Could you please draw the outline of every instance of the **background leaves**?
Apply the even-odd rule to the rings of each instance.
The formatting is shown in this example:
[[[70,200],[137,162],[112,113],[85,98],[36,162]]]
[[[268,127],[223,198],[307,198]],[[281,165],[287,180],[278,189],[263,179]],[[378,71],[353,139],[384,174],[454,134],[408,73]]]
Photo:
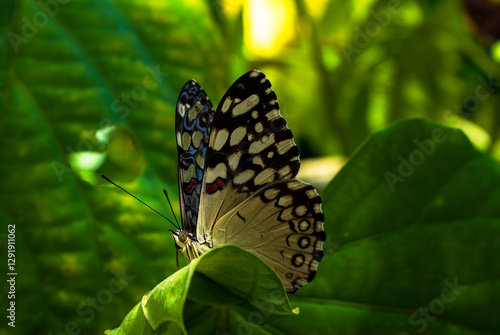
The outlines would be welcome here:
[[[285,28],[266,51],[254,43],[248,32],[261,24],[266,12],[261,8],[256,19],[250,17],[250,2],[215,1],[16,1],[2,1],[0,13],[0,99],[1,103],[0,172],[1,270],[6,273],[7,224],[16,224],[16,330],[1,323],[0,333],[25,334],[71,333],[76,330],[91,334],[117,327],[142,296],[175,271],[174,250],[166,222],[128,196],[97,178],[101,171],[158,210],[168,212],[161,190],[165,186],[174,199],[177,193],[173,111],[179,90],[192,77],[204,87],[215,105],[234,79],[251,68],[258,68],[270,78],[303,157],[351,156],[370,133],[406,116],[424,116],[462,128],[476,146],[498,158],[499,123],[498,56],[493,41],[476,36],[458,0],[404,2],[363,48],[356,44],[358,33],[389,7],[387,1],[281,1],[284,15],[268,16],[276,27],[284,17]],[[442,155],[439,148],[403,183],[395,183],[395,193],[387,193],[384,171],[398,172],[399,155],[411,154],[416,138],[428,138],[428,125],[414,125],[401,131],[387,130],[388,139],[371,140],[324,193],[329,252],[339,249],[321,264],[317,279],[291,300],[302,309],[299,316],[273,321],[262,327],[251,324],[246,309],[222,310],[229,329],[259,333],[298,330],[301,322],[311,331],[323,329],[325,324],[343,333],[364,333],[390,326],[413,333],[418,329],[407,321],[413,310],[424,305],[456,274],[460,284],[469,286],[454,304],[447,305],[439,321],[428,325],[455,331],[457,325],[441,322],[459,318],[464,302],[476,313],[460,330],[491,332],[499,328],[479,306],[497,298],[490,293],[497,280],[494,241],[494,199],[496,166],[484,155],[472,149],[461,135],[450,136]],[[351,249],[354,240],[414,223],[414,216],[421,220],[464,220],[460,229],[415,226],[406,243],[427,256],[399,252],[401,240],[387,241],[384,249],[376,242]],[[204,332],[203,306],[189,303],[191,332]],[[423,208],[427,194],[447,181],[451,186],[437,192],[450,202]],[[384,295],[375,295],[377,284],[359,286],[359,282],[371,278],[393,284]],[[371,202],[369,185],[400,207],[390,207],[386,201]],[[384,256],[400,255],[401,259],[382,264],[374,263],[372,254]],[[385,306],[379,314],[368,308],[352,308],[351,302]],[[322,289],[334,301],[348,301],[339,305],[314,299]],[[349,60],[342,49],[350,45],[360,50]],[[445,180],[443,176],[471,160],[471,164]],[[8,290],[7,281],[1,280],[2,297]],[[467,224],[487,228],[467,230]],[[7,299],[2,299],[0,306],[5,311]],[[109,295],[110,287],[120,291]]]

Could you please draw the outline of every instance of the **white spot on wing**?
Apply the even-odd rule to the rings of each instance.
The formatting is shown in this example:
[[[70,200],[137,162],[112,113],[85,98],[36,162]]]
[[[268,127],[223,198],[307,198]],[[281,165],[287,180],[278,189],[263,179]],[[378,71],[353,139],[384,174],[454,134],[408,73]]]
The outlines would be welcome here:
[[[208,168],[206,174],[206,183],[211,183],[215,181],[217,177],[223,178],[223,179],[227,178],[227,169],[225,164],[224,163],[220,163],[214,168]]]
[[[179,103],[178,110],[178,111],[181,117],[184,117],[185,113],[185,105],[181,103],[180,105]]]
[[[241,126],[237,128],[231,133],[230,141],[230,145],[233,146],[238,145],[244,137],[246,134],[246,128],[245,126]]]
[[[287,185],[288,189],[293,190],[298,190],[308,186],[309,185],[305,183],[298,180],[294,180],[294,181],[287,183]]]
[[[268,177],[272,177],[276,171],[272,168],[268,168],[262,171],[255,177],[254,182],[255,185],[260,185],[265,183],[270,178]]]
[[[266,116],[269,121],[280,117],[279,111],[278,109],[275,109],[271,110],[268,114],[267,112]]]
[[[235,106],[232,111],[232,115],[235,117],[243,114],[249,111],[255,106],[259,103],[260,100],[258,96],[259,95],[253,94]]]
[[[262,132],[263,128],[263,126],[261,122],[259,122],[255,124],[255,131],[258,133]]]
[[[265,165],[261,157],[260,156],[256,156],[252,159],[252,163],[256,165],[258,165],[262,167],[266,166]]]
[[[221,149],[227,141],[229,134],[228,130],[226,129],[221,129],[216,133],[214,142],[213,147],[214,150],[216,151],[220,151]]]
[[[205,157],[202,151],[198,152],[198,153],[196,157],[196,161],[199,167],[202,168],[204,167]]]
[[[251,144],[248,152],[251,154],[260,153],[261,151],[275,143],[275,135],[276,134],[272,133],[268,136],[266,135],[262,137],[261,141],[256,141]]]
[[[201,131],[197,130],[198,131],[194,131],[192,135],[192,142],[194,147],[197,148],[199,147],[203,138],[203,135]]]
[[[287,139],[280,142],[276,145],[278,153],[281,155],[285,154],[287,152],[292,148],[295,146],[292,139]]]
[[[291,172],[290,166],[288,165],[287,165],[283,167],[278,171],[280,178],[282,178],[287,175]]]
[[[239,164],[240,159],[242,155],[242,152],[240,151],[236,151],[236,152],[228,157],[228,163],[231,170],[234,171],[236,170]]]
[[[182,147],[184,151],[187,151],[191,143],[191,137],[189,133],[188,132],[184,132],[182,135]]]
[[[309,199],[312,199],[318,196],[318,195],[314,189],[311,189],[306,191],[306,194]]]
[[[298,216],[304,216],[307,212],[307,207],[304,205],[300,205],[296,207],[295,212]]]
[[[264,192],[264,196],[268,199],[271,200],[275,198],[279,193],[279,191],[278,190],[273,188],[274,189],[269,189]]]
[[[188,114],[188,118],[190,122],[197,118],[200,113],[201,109],[201,103],[199,102],[197,102],[193,107],[189,109]]]
[[[293,200],[292,196],[288,195],[284,195],[280,197],[278,201],[278,205],[282,207],[286,207],[290,206],[293,202]]]
[[[182,140],[181,133],[179,132],[176,133],[176,138],[178,146],[182,147]]]
[[[227,97],[224,102],[221,109],[222,112],[225,113],[227,112],[232,102],[232,98],[231,100],[230,97]]]
[[[245,170],[234,177],[233,182],[238,185],[239,185],[243,184],[247,182],[254,176],[255,172],[254,170]]]
[[[195,168],[194,164],[190,164],[192,165],[189,165],[188,169],[182,169],[182,173],[183,181],[185,182],[189,182],[191,179],[195,177]]]

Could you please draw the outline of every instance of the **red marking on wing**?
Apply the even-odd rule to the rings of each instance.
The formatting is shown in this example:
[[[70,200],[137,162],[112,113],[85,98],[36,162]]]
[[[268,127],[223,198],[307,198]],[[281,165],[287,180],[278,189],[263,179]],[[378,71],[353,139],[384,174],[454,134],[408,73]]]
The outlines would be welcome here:
[[[184,187],[184,188],[186,192],[191,193],[193,189],[194,189],[198,190],[198,186],[195,180],[193,179],[192,178],[190,185]]]
[[[222,179],[218,178],[217,178],[215,182],[210,184],[207,184],[207,192],[209,193],[213,193],[219,189],[223,189],[224,185],[224,181]]]

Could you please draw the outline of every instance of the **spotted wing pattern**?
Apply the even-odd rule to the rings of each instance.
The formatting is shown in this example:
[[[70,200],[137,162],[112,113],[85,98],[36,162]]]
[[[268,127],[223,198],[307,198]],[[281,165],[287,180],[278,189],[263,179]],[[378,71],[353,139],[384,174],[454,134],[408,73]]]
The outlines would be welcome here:
[[[210,126],[214,112],[212,104],[203,89],[193,80],[187,82],[181,91],[178,100],[176,110],[176,134],[178,153],[178,158],[179,196],[181,208],[181,217],[183,229],[195,235],[201,191],[201,187],[206,154],[211,127]]]
[[[301,181],[294,179],[284,179],[267,185],[221,218],[214,227],[213,245],[234,244],[255,254],[272,267],[281,278],[288,293],[294,293],[302,286],[314,279],[317,267],[323,256],[322,245],[325,239],[323,228],[324,217],[321,208],[321,200],[313,187]]]
[[[317,266],[323,255],[322,244],[325,239],[323,228],[324,217],[321,208],[321,199],[312,186],[295,179],[300,166],[298,149],[293,140],[293,136],[285,121],[280,115],[278,102],[268,79],[259,71],[253,70],[240,77],[230,88],[221,100],[212,121],[203,178],[197,227],[197,241],[213,247],[228,243],[237,245],[257,255],[275,269],[280,276],[288,292],[292,293],[315,277]]]
[[[253,70],[240,77],[229,89],[220,101],[213,120],[206,159],[197,232],[198,240],[204,241],[211,236],[211,231],[216,221],[255,192],[271,182],[295,177],[299,169],[299,152],[293,141],[293,136],[285,121],[280,114],[277,99],[269,81],[262,72]]]

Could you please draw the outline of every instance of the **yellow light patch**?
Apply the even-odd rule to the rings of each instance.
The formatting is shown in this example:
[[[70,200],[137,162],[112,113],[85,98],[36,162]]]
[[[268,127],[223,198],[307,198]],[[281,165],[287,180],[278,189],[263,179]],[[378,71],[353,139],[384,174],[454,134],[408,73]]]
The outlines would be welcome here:
[[[264,57],[271,57],[279,53],[285,45],[295,38],[295,34],[296,30],[295,26],[296,18],[295,7],[292,0],[253,0],[246,3],[244,22],[245,34],[244,36],[245,44],[251,52]]]

